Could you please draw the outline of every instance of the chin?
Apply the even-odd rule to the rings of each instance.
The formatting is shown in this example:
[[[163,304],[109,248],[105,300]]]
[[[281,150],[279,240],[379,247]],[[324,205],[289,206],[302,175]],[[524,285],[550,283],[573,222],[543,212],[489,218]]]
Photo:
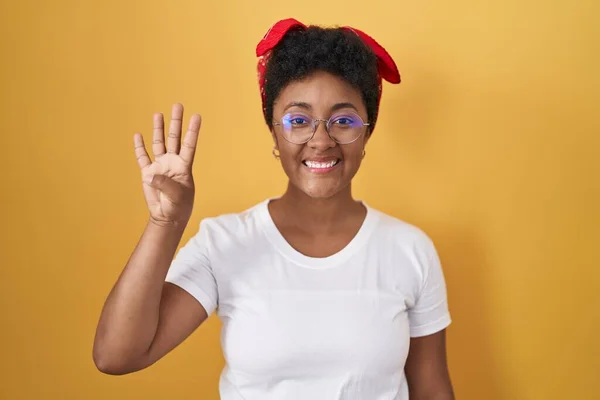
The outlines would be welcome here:
[[[327,199],[333,197],[342,191],[346,185],[334,184],[328,184],[325,182],[308,182],[298,187],[303,192],[309,197],[316,199]]]
[[[303,192],[309,197],[313,199],[327,199],[335,196],[338,192],[334,191],[322,190],[304,190]]]

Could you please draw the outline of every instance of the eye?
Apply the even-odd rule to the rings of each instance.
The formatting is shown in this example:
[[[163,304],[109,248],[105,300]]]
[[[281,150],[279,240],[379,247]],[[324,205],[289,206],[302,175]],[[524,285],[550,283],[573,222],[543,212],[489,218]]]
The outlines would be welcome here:
[[[308,121],[305,117],[301,117],[297,116],[298,117],[291,117],[289,120],[292,125],[303,125],[308,123]]]
[[[311,121],[309,117],[299,114],[293,115],[295,114],[289,114],[283,117],[283,124],[287,129],[304,127],[310,125]]]
[[[355,123],[354,119],[348,116],[339,116],[341,117],[336,117],[333,121],[334,124],[341,126],[353,126]]]

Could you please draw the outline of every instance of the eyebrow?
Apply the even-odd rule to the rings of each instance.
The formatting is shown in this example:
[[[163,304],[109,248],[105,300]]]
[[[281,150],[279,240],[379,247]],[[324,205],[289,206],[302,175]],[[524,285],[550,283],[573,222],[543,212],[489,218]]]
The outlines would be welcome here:
[[[345,103],[338,103],[334,105],[331,109],[332,112],[335,111],[346,108],[350,108],[356,110],[354,111],[358,112],[358,109],[353,104],[348,102],[343,102]]]
[[[349,102],[345,102],[341,103],[338,103],[332,106],[331,109],[332,112],[342,109],[346,108],[350,108],[358,112],[358,110],[356,106]],[[312,110],[312,106],[308,103],[304,102],[291,102],[285,106],[284,111],[288,109],[293,107],[297,107],[302,108],[308,110]]]
[[[309,103],[303,102],[289,102],[285,107],[283,111],[285,112],[288,109],[293,107],[297,107],[302,108],[307,110],[311,110],[312,108],[312,107]]]

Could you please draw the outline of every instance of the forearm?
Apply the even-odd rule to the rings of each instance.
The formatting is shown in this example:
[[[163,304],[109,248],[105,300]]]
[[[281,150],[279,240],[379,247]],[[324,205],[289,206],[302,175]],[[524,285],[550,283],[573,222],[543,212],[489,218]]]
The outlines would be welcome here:
[[[439,384],[439,382],[431,382],[428,384],[424,384],[419,388],[411,387],[409,384],[409,392],[411,400],[455,400],[454,391],[450,382],[446,384]]]
[[[185,228],[185,224],[162,226],[149,221],[144,232],[121,275],[106,300],[100,319],[94,345],[94,357],[112,363],[119,363],[124,360],[131,360],[143,356],[152,343],[158,325],[160,304],[166,275]]]
[[[441,394],[422,396],[411,396],[411,400],[455,400],[455,397],[450,393],[439,393]]]

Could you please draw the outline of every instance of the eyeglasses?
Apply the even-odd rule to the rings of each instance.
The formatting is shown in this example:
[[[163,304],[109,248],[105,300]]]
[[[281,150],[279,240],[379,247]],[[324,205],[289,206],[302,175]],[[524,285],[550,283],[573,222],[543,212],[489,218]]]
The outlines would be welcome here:
[[[280,122],[274,122],[273,125],[282,126],[282,135],[285,140],[293,144],[304,144],[312,139],[320,122],[325,122],[326,131],[331,139],[340,144],[349,144],[357,140],[365,131],[364,127],[371,125],[364,122],[356,113],[348,113],[336,114],[328,119],[314,119],[301,113],[289,113],[281,118]]]

